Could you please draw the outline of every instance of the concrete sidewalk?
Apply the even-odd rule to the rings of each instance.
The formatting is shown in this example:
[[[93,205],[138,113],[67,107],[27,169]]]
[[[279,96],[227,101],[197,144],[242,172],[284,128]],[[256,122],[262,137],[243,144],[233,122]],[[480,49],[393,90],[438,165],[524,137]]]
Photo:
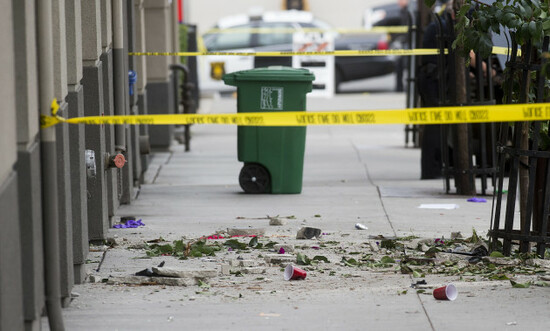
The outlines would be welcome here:
[[[419,181],[420,150],[404,147],[403,126],[352,126],[308,127],[303,189],[301,195],[245,195],[237,183],[241,165],[236,158],[236,126],[193,126],[191,152],[184,153],[181,145],[173,145],[171,151],[156,153],[136,201],[119,209],[119,216],[135,215],[147,225],[137,229],[112,229],[111,233],[119,245],[104,252],[101,248],[91,253],[89,268],[93,280],[127,276],[165,260],[166,266],[197,270],[219,270],[241,256],[264,273],[222,274],[209,280],[202,286],[134,286],[96,282],[75,286],[74,291],[80,294],[64,312],[67,330],[351,330],[491,330],[514,329],[546,330],[550,324],[550,291],[549,287],[512,288],[509,281],[472,281],[473,277],[429,275],[424,278],[433,288],[451,282],[459,289],[458,300],[451,302],[434,300],[429,287],[423,294],[409,287],[414,280],[410,274],[352,267],[340,262],[342,256],[349,258],[370,251],[369,236],[437,238],[459,231],[469,237],[474,227],[481,236],[486,233],[490,225],[491,203],[469,203],[466,196],[444,195],[442,180]],[[143,242],[161,237],[167,241],[198,238],[232,227],[264,228],[267,232],[261,242],[275,241],[281,244],[295,245],[296,251],[311,257],[322,254],[332,262],[309,268],[307,280],[284,282],[281,267],[263,264],[267,251],[251,250],[246,252],[220,251],[214,257],[179,260],[171,256],[160,256],[144,259]],[[338,110],[403,108],[404,94],[337,95],[334,99],[308,99],[308,110]],[[234,98],[208,99],[203,104],[203,112],[234,112],[237,106]],[[296,231],[303,226],[319,227],[325,234],[318,240],[295,240]],[[457,204],[460,208],[451,210],[419,209],[419,204]],[[284,226],[269,226],[266,216],[290,216]],[[368,226],[367,231],[355,230],[356,222]],[[524,275],[521,279],[535,280]]]

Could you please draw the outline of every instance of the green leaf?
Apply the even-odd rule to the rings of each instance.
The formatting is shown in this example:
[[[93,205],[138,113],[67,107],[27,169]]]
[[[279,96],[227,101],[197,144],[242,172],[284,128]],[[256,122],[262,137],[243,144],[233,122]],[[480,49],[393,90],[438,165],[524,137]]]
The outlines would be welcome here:
[[[424,0],[425,5],[429,7],[432,7],[435,3],[436,0]]]
[[[413,271],[413,278],[422,278],[422,274],[421,273],[417,271]]]
[[[257,246],[258,244],[258,237],[256,237],[258,236],[254,237],[250,240],[248,245],[249,247],[253,247],[253,248]]]
[[[401,264],[400,269],[401,273],[404,274],[408,274],[413,273],[413,270],[408,266],[404,264]]]
[[[225,241],[223,245],[231,247],[233,249],[238,249],[242,250],[247,249],[248,245],[244,243],[239,242],[237,239],[232,239]]]
[[[314,256],[312,260],[315,261],[322,261],[326,263],[330,263],[330,262],[327,257],[318,255],[316,256]]]
[[[501,252],[497,251],[493,251],[492,253],[491,251],[490,257],[502,258],[505,257]]]
[[[425,252],[425,256],[430,257],[435,257],[436,253],[438,253],[442,251],[436,247],[431,247]]]
[[[476,228],[472,228],[472,236],[465,241],[472,243],[477,243],[481,240],[477,234],[477,233],[475,229]]]
[[[359,263],[354,259],[353,258],[347,259],[344,257],[342,257],[342,261],[345,265],[350,266],[357,266]]]
[[[549,283],[542,281],[538,281],[534,283],[535,286],[544,287],[549,287],[550,285]]]
[[[174,251],[178,252],[182,252],[185,251],[185,246],[186,246],[183,242],[183,240],[177,240],[173,242],[174,244]]]
[[[382,263],[387,264],[391,264],[395,263],[395,260],[388,256],[384,256],[380,261]]]
[[[266,249],[270,249],[272,248],[277,244],[279,243],[271,241],[270,241],[270,242],[264,245],[265,250]]]
[[[311,265],[311,259],[309,259],[306,255],[299,253],[298,252],[296,259],[298,265]]]
[[[393,240],[382,240],[380,246],[381,248],[390,249],[395,249],[396,247],[395,241]]]
[[[534,38],[537,34],[537,25],[535,21],[532,21],[528,23],[528,27],[530,36]]]
[[[153,245],[152,247],[156,249],[159,253],[164,254],[169,254],[173,253],[174,249],[172,245],[170,244],[166,244],[164,245]]]
[[[207,283],[199,279],[198,282],[198,286],[201,288],[207,289],[210,288],[210,285]]]
[[[506,275],[502,274],[498,274],[496,275],[492,275],[488,277],[488,279],[493,280],[509,280],[509,279]]]
[[[531,284],[531,282],[522,283],[518,283],[512,280],[510,280],[510,282],[514,289],[515,288],[529,288]]]

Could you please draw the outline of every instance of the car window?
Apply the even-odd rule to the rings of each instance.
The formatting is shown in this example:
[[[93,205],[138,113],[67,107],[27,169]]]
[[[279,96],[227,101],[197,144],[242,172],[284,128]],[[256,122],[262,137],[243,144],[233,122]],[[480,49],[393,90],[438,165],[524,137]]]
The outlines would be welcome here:
[[[205,34],[204,39],[205,46],[209,51],[228,50],[235,49],[248,48],[252,47],[251,44],[251,37],[252,35],[250,31],[246,31],[246,29],[251,27],[250,23],[244,25],[236,26],[229,29],[224,29],[219,33]]]
[[[291,44],[292,42],[293,34],[287,30],[294,30],[294,26],[290,23],[276,22],[263,22],[259,28],[274,29],[280,29],[283,31],[272,33],[260,33],[256,34],[257,40],[257,46],[264,46],[284,44]]]
[[[331,26],[328,24],[324,22],[317,19],[315,19],[311,22],[303,22],[297,23],[303,28],[316,28],[328,30],[331,30]]]

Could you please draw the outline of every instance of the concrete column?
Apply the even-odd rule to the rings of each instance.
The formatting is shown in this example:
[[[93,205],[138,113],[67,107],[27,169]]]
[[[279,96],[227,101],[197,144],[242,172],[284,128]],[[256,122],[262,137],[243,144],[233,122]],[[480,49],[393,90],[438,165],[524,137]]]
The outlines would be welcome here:
[[[137,74],[137,81],[134,87],[134,90],[137,95],[137,112],[140,114],[148,114],[147,105],[147,95],[146,91],[147,79],[147,74],[146,57],[141,56],[137,57],[133,57],[134,63],[134,69]],[[135,52],[146,52],[145,37],[145,17],[143,4],[143,0],[134,0],[134,11],[135,17],[134,21],[135,33],[134,46]],[[149,155],[146,154],[136,153],[140,157],[141,165],[141,170],[139,173],[135,173],[135,177],[140,183],[143,182],[143,172],[147,170],[149,162]],[[142,144],[150,144],[149,133],[149,127],[146,125],[139,125],[140,148]]]
[[[118,115],[126,115],[130,114],[129,84],[128,75],[129,68],[128,45],[129,34],[128,25],[127,3],[122,0],[113,0],[113,54],[114,64],[113,68],[115,99],[115,113]],[[134,185],[133,176],[133,167],[135,163],[133,152],[134,144],[130,136],[131,131],[137,128],[126,125],[119,125],[115,127],[116,141],[120,151],[124,153],[126,158],[127,162],[122,169],[116,169],[119,175],[120,203],[125,204],[129,204],[132,198]]]
[[[135,26],[135,52],[146,52],[145,25],[145,15],[143,3],[144,0],[134,0]],[[136,93],[139,95],[144,93],[147,83],[147,72],[146,57],[142,56],[137,56],[139,57],[134,57],[134,69],[138,75],[138,79],[135,86]]]
[[[0,330],[24,330],[23,294],[21,269],[20,230],[18,222],[19,218],[18,209],[12,207],[18,205],[17,180],[16,173],[11,171],[0,178],[0,209],[3,211],[0,217],[4,228],[0,232],[0,240],[5,248],[0,253],[0,264],[7,267],[0,268]],[[13,145],[15,152],[15,133],[10,141]],[[16,121],[12,121],[13,128]],[[15,164],[15,155],[12,160]],[[12,120],[15,114],[12,114]],[[0,151],[4,150],[0,147]]]
[[[177,0],[173,0],[171,3],[171,15],[170,26],[172,38],[172,43],[171,52],[179,52],[179,32],[178,9],[178,4]],[[176,64],[180,63],[180,56],[172,56],[172,64]]]
[[[82,13],[82,51],[84,98],[84,116],[100,116],[104,114],[103,71],[102,63],[99,59],[102,52],[101,29],[101,5],[100,0],[80,0]],[[85,143],[86,149],[94,150],[97,170],[96,176],[92,178],[87,178],[88,209],[88,227],[90,240],[101,240],[106,238],[109,226],[107,192],[107,173],[105,166],[106,151],[105,146],[105,129],[103,125],[87,126],[86,131]]]
[[[147,65],[147,75],[148,83],[147,85],[148,101],[147,105],[149,114],[174,114],[173,99],[174,96],[169,68],[172,61],[171,57],[161,57],[147,57],[146,61]],[[154,52],[163,52],[171,49],[172,41],[171,20],[172,20],[170,0],[144,0],[145,16],[145,27],[146,45],[147,51]],[[152,146],[159,148],[168,148],[173,138],[173,125],[161,126],[156,125],[149,128],[149,132]]]
[[[132,173],[133,186],[139,189],[140,183],[140,178],[143,171],[140,152],[140,126],[130,126],[129,131],[131,146],[130,150],[132,155],[130,164]],[[135,5],[136,0],[129,0],[126,4],[126,23],[127,47],[127,52],[136,52],[136,35],[137,25]],[[135,83],[131,90],[129,86],[127,95],[128,99],[129,111],[131,115],[139,115],[138,102],[138,95],[136,85]],[[128,69],[136,71],[136,63],[137,57],[133,56],[128,56]],[[131,191],[130,196],[135,195]]]
[[[58,196],[60,243],[61,284],[61,295],[64,307],[70,303],[70,294],[74,283],[73,268],[72,220],[71,177],[67,174],[70,174],[70,146],[69,129],[68,124],[61,124],[56,127],[57,168],[58,170]],[[65,7],[65,0],[52,0],[52,14],[54,74],[54,92],[60,106],[59,111],[60,116],[66,117],[68,114],[68,105],[65,100],[68,94],[67,79],[67,65]]]
[[[2,121],[0,121],[0,131],[2,135],[0,142],[0,185],[0,223],[2,227],[0,234],[0,241],[2,245],[0,252],[0,308],[0,330],[22,330],[24,326],[23,293],[21,267],[22,269],[22,255],[18,209],[13,206],[18,206],[17,181],[17,175],[13,169],[17,159],[17,148],[15,88],[16,84],[14,51],[14,22],[12,18],[12,1],[5,1],[0,4],[0,42],[4,48],[0,55],[0,60],[3,65],[0,68],[0,76],[2,80],[0,84],[0,97],[3,102]]]
[[[86,274],[85,264],[89,250],[88,237],[87,192],[86,187],[85,146],[85,125],[70,125],[69,130],[70,150],[70,167],[73,225],[73,255],[74,283],[79,284],[84,281]],[[83,77],[82,52],[81,1],[65,1],[66,35],[66,52],[68,95],[66,99],[68,106],[68,117],[84,117],[83,87],[81,81]]]
[[[113,89],[113,73],[114,67],[113,63],[112,12],[112,5],[111,0],[100,0],[101,4],[101,33],[102,53],[100,57],[103,70],[103,90],[104,114],[107,116],[115,115]],[[108,169],[106,173],[107,179],[107,187],[108,215],[110,219],[114,214],[119,205],[120,190],[119,175],[117,170],[113,169]],[[105,149],[108,156],[115,154],[115,125],[105,125]]]
[[[15,112],[17,116],[17,188],[19,196],[19,215],[21,231],[20,235],[23,259],[22,264],[22,276],[25,328],[29,330],[38,329],[40,315],[44,306],[44,282],[42,208],[41,202],[40,147],[38,141],[39,130],[38,123],[38,105],[36,47],[35,6],[32,0],[13,1],[14,36],[19,42],[15,44],[15,94],[12,98],[16,104]]]

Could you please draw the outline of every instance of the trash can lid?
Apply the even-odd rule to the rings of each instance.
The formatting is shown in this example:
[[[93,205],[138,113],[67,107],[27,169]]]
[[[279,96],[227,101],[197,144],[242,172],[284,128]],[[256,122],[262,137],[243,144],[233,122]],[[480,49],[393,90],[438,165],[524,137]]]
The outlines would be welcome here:
[[[258,68],[234,72],[226,74],[223,77],[225,84],[234,86],[236,82],[243,81],[285,81],[296,82],[294,81],[312,82],[315,78],[314,74],[308,70],[303,68],[294,68],[282,66],[271,66],[264,68]]]

